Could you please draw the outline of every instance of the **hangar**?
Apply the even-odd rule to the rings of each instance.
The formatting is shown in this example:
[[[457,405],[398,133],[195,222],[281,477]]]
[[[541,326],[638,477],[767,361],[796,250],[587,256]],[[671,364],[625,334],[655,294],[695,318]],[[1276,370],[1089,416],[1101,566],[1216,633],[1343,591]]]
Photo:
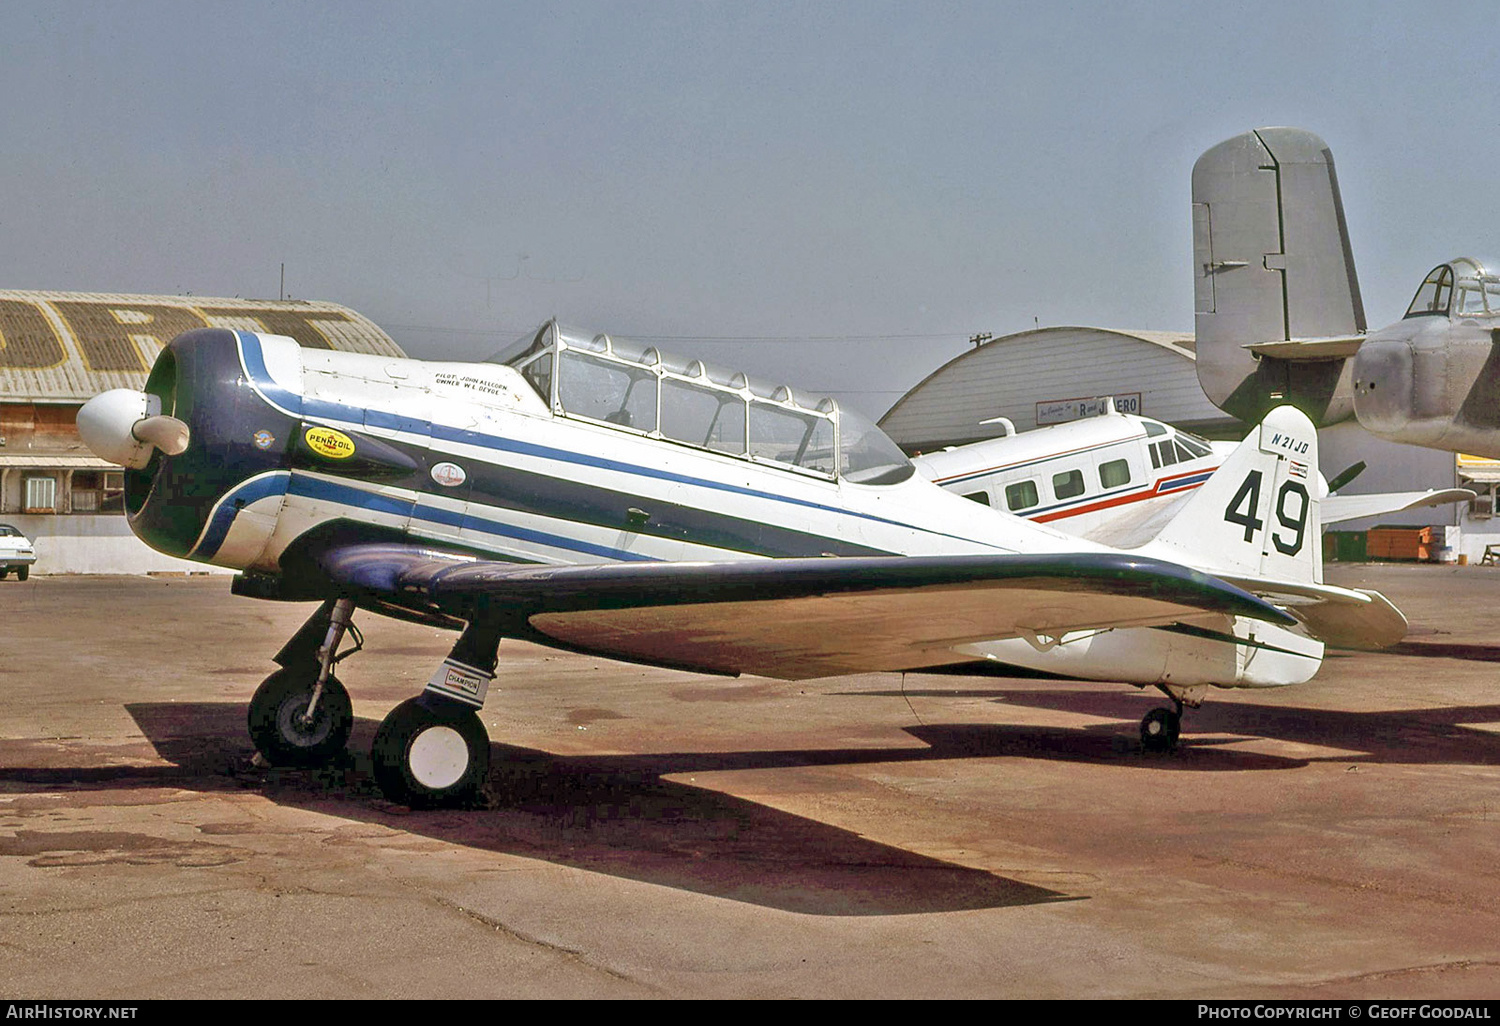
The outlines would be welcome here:
[[[1118,410],[1161,420],[1214,439],[1239,439],[1249,427],[1212,405],[1197,380],[1194,335],[1190,332],[1138,331],[1080,326],[1030,329],[983,342],[943,365],[901,397],[878,424],[908,453],[925,452],[1003,435],[1002,416],[1020,432],[1097,413],[1111,396]],[[1381,524],[1442,527],[1448,529],[1440,543],[1478,562],[1489,545],[1500,545],[1500,520],[1495,519],[1495,492],[1500,486],[1500,462],[1388,442],[1374,437],[1352,420],[1319,430],[1324,475],[1331,477],[1358,462],[1367,464],[1348,493],[1387,492],[1466,487],[1480,494],[1470,505],[1423,509],[1340,525],[1340,530],[1363,531]]]
[[[1098,410],[1100,399],[1111,395],[1119,412],[1147,415],[1209,437],[1232,437],[1240,423],[1214,406],[1203,393],[1196,377],[1192,334],[1069,326],[1022,331],[986,342],[941,366],[899,400],[879,422],[885,432],[907,451],[926,451],[1002,435],[1001,426],[984,422],[1003,415],[1019,430],[1063,422]]]
[[[162,347],[180,332],[203,327],[225,327],[293,336],[303,346],[403,357],[401,348],[367,317],[334,303],[39,291],[0,291],[0,519],[19,528],[37,543],[37,573],[137,573],[205,568],[156,553],[131,535],[123,515],[123,475],[120,469],[90,454],[79,439],[74,421],[78,408],[90,397],[112,388],[143,389],[149,368]]]

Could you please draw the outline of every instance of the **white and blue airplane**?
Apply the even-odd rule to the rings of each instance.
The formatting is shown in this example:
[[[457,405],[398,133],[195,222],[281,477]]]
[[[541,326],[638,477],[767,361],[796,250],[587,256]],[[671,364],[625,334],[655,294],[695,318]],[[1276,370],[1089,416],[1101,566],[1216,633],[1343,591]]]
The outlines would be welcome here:
[[[1307,680],[1320,665],[1324,638],[1392,630],[1401,615],[1376,595],[1321,584],[1314,433],[1306,417],[1291,408],[1274,410],[1148,548],[1126,554],[974,503],[931,484],[875,425],[832,401],[552,322],[488,363],[442,363],[300,348],[291,338],[224,329],[190,330],[160,353],[143,391],[119,389],[94,397],[78,414],[79,433],[93,452],[124,467],[130,529],[159,551],[238,570],[236,594],[322,603],[280,652],[249,706],[250,736],[271,763],[316,766],[344,749],[353,723],[349,695],[332,672],[356,608],[453,629],[460,635],[423,690],[383,719],[373,749],[377,782],[392,800],[422,807],[471,801],[488,771],[489,741],[479,717],[505,637],[649,664],[724,674],[752,673],[790,679],[927,668],[986,658],[1016,663],[1015,649],[1060,672],[1162,688],[1176,706],[1147,714],[1141,736],[1152,749],[1175,745],[1183,700],[1198,686],[1276,686]]]

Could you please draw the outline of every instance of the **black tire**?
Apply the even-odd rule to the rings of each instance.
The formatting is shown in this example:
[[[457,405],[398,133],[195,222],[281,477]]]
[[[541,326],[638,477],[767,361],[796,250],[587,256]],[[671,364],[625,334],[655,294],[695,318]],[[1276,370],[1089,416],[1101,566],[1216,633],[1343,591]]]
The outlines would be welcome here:
[[[300,722],[316,682],[318,667],[314,665],[280,669],[273,673],[260,685],[249,706],[248,725],[251,738],[262,755],[275,766],[312,767],[326,764],[346,747],[353,723],[352,706],[347,690],[332,674],[325,683],[310,726]]]
[[[423,696],[405,701],[390,712],[378,728],[372,751],[375,778],[384,795],[392,802],[422,809],[459,807],[473,803],[489,772],[489,737],[475,710],[437,697]]]
[[[9,568],[0,568],[0,580],[4,580],[7,576],[9,572]]]
[[[1166,752],[1174,750],[1177,746],[1180,730],[1180,717],[1174,710],[1159,707],[1149,711],[1142,720],[1140,728],[1142,748],[1152,752]]]
[[[25,566],[21,566],[16,569],[17,579],[20,581],[27,581],[29,574],[29,567]]]

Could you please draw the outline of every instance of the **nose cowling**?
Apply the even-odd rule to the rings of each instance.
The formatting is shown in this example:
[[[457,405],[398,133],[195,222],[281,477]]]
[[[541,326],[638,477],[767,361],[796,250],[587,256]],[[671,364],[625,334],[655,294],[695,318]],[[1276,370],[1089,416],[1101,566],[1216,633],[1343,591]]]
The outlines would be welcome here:
[[[173,417],[161,414],[161,400],[157,396],[129,389],[115,389],[99,394],[83,405],[76,418],[79,434],[85,445],[99,458],[133,469],[142,469],[147,465],[154,449],[172,457],[186,452],[192,435],[187,424]]]

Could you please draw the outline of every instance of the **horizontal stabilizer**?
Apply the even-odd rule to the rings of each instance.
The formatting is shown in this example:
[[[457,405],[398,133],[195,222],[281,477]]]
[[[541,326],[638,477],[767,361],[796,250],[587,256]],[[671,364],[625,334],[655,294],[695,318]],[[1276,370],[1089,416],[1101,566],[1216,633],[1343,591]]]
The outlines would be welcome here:
[[[1421,492],[1379,493],[1342,496],[1329,494],[1320,502],[1323,525],[1421,508],[1471,501],[1477,494],[1469,489],[1452,488]]]
[[[1331,585],[1226,576],[1225,580],[1290,611],[1314,637],[1333,647],[1363,650],[1379,650],[1398,643],[1405,637],[1409,626],[1404,614],[1379,592],[1362,589],[1349,589]]]
[[[1318,338],[1304,338],[1248,344],[1243,347],[1258,356],[1269,357],[1293,361],[1343,359],[1354,355],[1364,340],[1365,335],[1350,335]]]

